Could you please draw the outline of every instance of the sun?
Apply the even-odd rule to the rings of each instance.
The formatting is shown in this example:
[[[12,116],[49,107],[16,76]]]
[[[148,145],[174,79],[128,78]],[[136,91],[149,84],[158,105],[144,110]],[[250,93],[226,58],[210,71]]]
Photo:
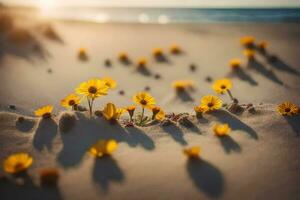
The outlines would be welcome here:
[[[55,8],[56,2],[55,0],[38,0],[37,3],[37,5],[43,15],[46,14],[47,14],[51,11],[54,6]]]

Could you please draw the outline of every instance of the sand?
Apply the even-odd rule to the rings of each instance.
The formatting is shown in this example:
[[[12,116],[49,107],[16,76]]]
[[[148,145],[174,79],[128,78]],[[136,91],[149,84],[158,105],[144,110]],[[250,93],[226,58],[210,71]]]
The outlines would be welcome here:
[[[300,105],[299,66],[298,48],[300,44],[300,28],[297,23],[221,24],[122,24],[112,23],[104,24],[64,21],[50,21],[59,38],[49,39],[38,28],[46,22],[39,18],[34,20],[19,18],[16,23],[29,29],[34,38],[26,48],[19,48],[7,41],[7,35],[1,33],[0,80],[0,129],[0,161],[11,153],[22,151],[30,153],[34,158],[34,164],[28,171],[25,186],[18,186],[10,181],[0,183],[1,199],[162,199],[300,199],[298,187],[300,180],[299,139],[300,129],[299,116],[288,120],[275,112],[276,104],[288,100]],[[193,109],[203,95],[212,94],[211,83],[205,80],[208,75],[214,79],[232,77],[233,85],[232,93],[244,104],[253,103],[258,112],[254,115],[246,111],[241,115],[233,115],[224,110],[205,115],[201,121],[190,115],[193,127],[188,128],[178,124],[165,127],[158,125],[141,128],[126,128],[116,125],[112,126],[102,119],[89,120],[81,113],[76,113],[77,119],[76,124],[70,132],[62,133],[58,130],[57,117],[52,120],[40,121],[31,113],[41,105],[54,104],[56,114],[65,109],[60,106],[60,100],[82,82],[92,77],[112,76],[118,83],[118,88],[96,102],[95,108],[100,109],[108,102],[113,102],[119,106],[132,105],[131,96],[149,86],[150,92],[167,112],[187,112],[191,114]],[[236,57],[244,60],[238,38],[245,35],[253,35],[260,40],[266,40],[270,42],[269,54],[278,55],[279,61],[271,63],[262,55],[257,55],[257,62],[253,68],[247,68],[244,61],[242,78],[230,75],[229,59]],[[120,142],[119,148],[112,157],[96,160],[85,153],[89,146],[102,138],[114,138]],[[61,175],[57,188],[40,188],[37,172],[40,167],[58,167]],[[116,60],[119,51],[127,51],[133,63],[141,56],[149,57],[149,73],[136,72],[134,65],[125,65]],[[151,56],[151,48],[162,47],[166,52],[172,43],[176,43],[182,47],[184,53],[176,56],[166,53],[167,62],[157,63]],[[184,96],[176,96],[171,86],[171,82],[177,79],[193,79],[196,84],[196,90]],[[230,137],[221,140],[214,136],[210,127],[217,121],[229,123],[233,130]],[[188,160],[182,153],[182,148],[199,144],[202,148],[201,160]],[[87,48],[89,59],[85,61],[78,61],[77,52],[79,47]],[[16,118],[21,115],[27,119],[23,124],[16,123]],[[105,67],[103,61],[108,58],[112,61],[112,67]],[[193,63],[198,67],[194,73],[190,71],[188,66]],[[159,81],[153,77],[157,72],[163,77]],[[223,102],[229,102],[228,96],[222,96]],[[11,104],[16,105],[16,110],[8,109]],[[119,90],[125,90],[125,95],[119,95]]]

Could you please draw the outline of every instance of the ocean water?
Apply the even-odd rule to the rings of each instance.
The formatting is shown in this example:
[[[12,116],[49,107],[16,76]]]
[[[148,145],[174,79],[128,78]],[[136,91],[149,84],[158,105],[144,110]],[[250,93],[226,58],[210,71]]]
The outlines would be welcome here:
[[[102,23],[109,22],[154,23],[179,23],[200,22],[205,23],[218,22],[222,23],[231,22],[294,22],[300,22],[300,8],[291,9],[206,9],[184,8],[109,8],[87,7],[65,7],[61,8],[56,8],[43,13],[46,15],[56,18],[75,20],[84,20]]]

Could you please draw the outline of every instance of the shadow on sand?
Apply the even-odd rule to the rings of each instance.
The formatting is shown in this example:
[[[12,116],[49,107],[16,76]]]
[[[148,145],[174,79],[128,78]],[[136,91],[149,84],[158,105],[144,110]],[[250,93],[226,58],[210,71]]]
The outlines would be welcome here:
[[[27,199],[36,200],[40,199],[47,200],[58,200],[62,199],[62,196],[57,186],[51,187],[42,187],[35,185],[32,179],[25,173],[26,174],[18,175],[18,178],[22,178],[24,181],[24,185],[22,186],[21,187],[10,181],[9,180],[0,182],[0,186],[1,200],[10,200],[15,199],[13,200],[22,199]]]
[[[268,69],[263,65],[256,60],[255,59],[253,60],[248,63],[248,67],[249,69],[253,69],[254,70],[262,75],[275,83],[280,84],[278,85],[283,85],[283,83],[276,75],[272,70]]]
[[[129,66],[132,65],[132,61],[128,58],[126,59],[119,60],[121,61],[119,62],[125,66]]]
[[[236,77],[243,81],[245,81],[249,83],[249,84],[253,86],[257,86],[258,84],[244,69],[240,68],[236,69],[229,74],[229,77]]]
[[[149,151],[154,149],[155,145],[152,139],[139,129],[134,127],[125,129],[117,123],[112,124],[102,118],[89,119],[84,116],[84,114],[78,112],[76,115],[79,120],[77,121],[75,126],[70,133],[61,133],[63,147],[57,158],[58,162],[65,168],[71,167],[77,165],[82,159],[84,155],[88,150],[91,146],[101,139],[114,139],[119,142],[124,142],[133,147],[140,146]]]
[[[215,117],[216,117],[219,122],[226,123],[230,126],[232,130],[240,130],[246,133],[252,138],[256,140],[258,140],[258,136],[256,132],[249,126],[241,121],[236,117],[228,112],[224,110],[218,110],[209,114]]]
[[[293,67],[292,67],[282,60],[279,58],[277,56],[275,60],[274,57],[274,56],[266,54],[265,55],[266,59],[267,59],[269,64],[274,68],[278,70],[282,71],[295,75],[300,76],[300,72]]]
[[[34,36],[30,35],[29,37],[30,37],[29,41],[24,44],[20,45],[14,44],[5,40],[5,37],[2,37],[0,32],[0,43],[2,43],[0,46],[0,62],[4,56],[7,55],[12,55],[26,60],[32,63],[34,63],[34,62],[36,58],[40,60],[46,61],[50,56],[50,54],[45,48]]]
[[[168,60],[167,56],[162,54],[163,55],[157,55],[155,58],[156,61],[160,63],[170,63],[169,58]]]
[[[225,152],[229,154],[229,153],[234,152],[240,153],[241,151],[241,146],[234,140],[229,136],[224,136],[222,137],[218,137],[223,148]]]
[[[125,177],[123,172],[122,171],[119,167],[117,161],[115,160],[110,156],[106,156],[102,158],[96,158],[95,160],[92,177],[94,182],[98,185],[99,185],[102,191],[108,192],[109,190],[109,186],[110,182],[121,182],[123,181]]]
[[[296,136],[299,137],[300,135],[300,116],[298,115],[296,116],[289,117],[287,116],[286,115],[285,119],[289,124],[294,132],[295,132]]]
[[[223,192],[223,188],[224,182],[223,176],[219,169],[214,166],[208,162],[204,160],[200,159],[189,159],[186,166],[188,173],[194,184],[197,188],[200,191],[204,192],[208,197],[213,198],[217,198],[221,196]]]
[[[25,120],[21,122],[17,121],[16,122],[16,127],[19,131],[24,132],[30,132],[33,128],[35,124],[35,121],[30,119],[23,119]]]
[[[136,71],[140,74],[148,77],[152,75],[151,71],[147,68],[145,67],[141,67],[143,68],[138,68]]]
[[[40,119],[39,123],[34,136],[33,140],[33,144],[34,148],[40,151],[41,151],[45,148],[50,151],[52,150],[52,143],[54,139],[57,134],[58,127],[56,122],[51,118],[47,118],[49,119]]]
[[[172,122],[170,125],[166,126],[161,126],[163,130],[171,136],[174,140],[175,141],[182,145],[187,145],[187,143],[185,139],[184,140],[184,135],[181,129],[174,124]]]
[[[181,91],[176,91],[176,97],[178,97],[181,101],[186,102],[194,102],[194,100],[192,96],[190,95],[188,91],[184,90],[179,90]]]

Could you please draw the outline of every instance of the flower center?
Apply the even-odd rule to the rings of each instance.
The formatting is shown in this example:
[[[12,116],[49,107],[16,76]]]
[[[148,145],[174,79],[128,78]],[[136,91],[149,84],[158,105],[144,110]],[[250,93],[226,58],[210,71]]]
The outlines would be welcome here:
[[[143,105],[147,105],[147,101],[144,99],[143,99],[139,102]]]
[[[91,86],[90,88],[89,86],[88,92],[92,94],[95,94],[97,92],[97,88],[93,86]]]
[[[15,166],[16,171],[17,170],[20,170],[24,168],[24,167],[23,163],[17,163]]]
[[[285,112],[287,112],[287,113],[291,111],[291,109],[289,108],[285,108]]]
[[[225,85],[221,85],[221,89],[226,89],[226,86]]]
[[[48,112],[42,115],[44,116],[41,116],[45,119],[50,118],[51,117],[51,113]]]
[[[213,107],[215,105],[211,102],[206,105],[209,107]]]
[[[69,103],[70,107],[71,106],[75,105],[75,101],[74,100],[70,100]]]

